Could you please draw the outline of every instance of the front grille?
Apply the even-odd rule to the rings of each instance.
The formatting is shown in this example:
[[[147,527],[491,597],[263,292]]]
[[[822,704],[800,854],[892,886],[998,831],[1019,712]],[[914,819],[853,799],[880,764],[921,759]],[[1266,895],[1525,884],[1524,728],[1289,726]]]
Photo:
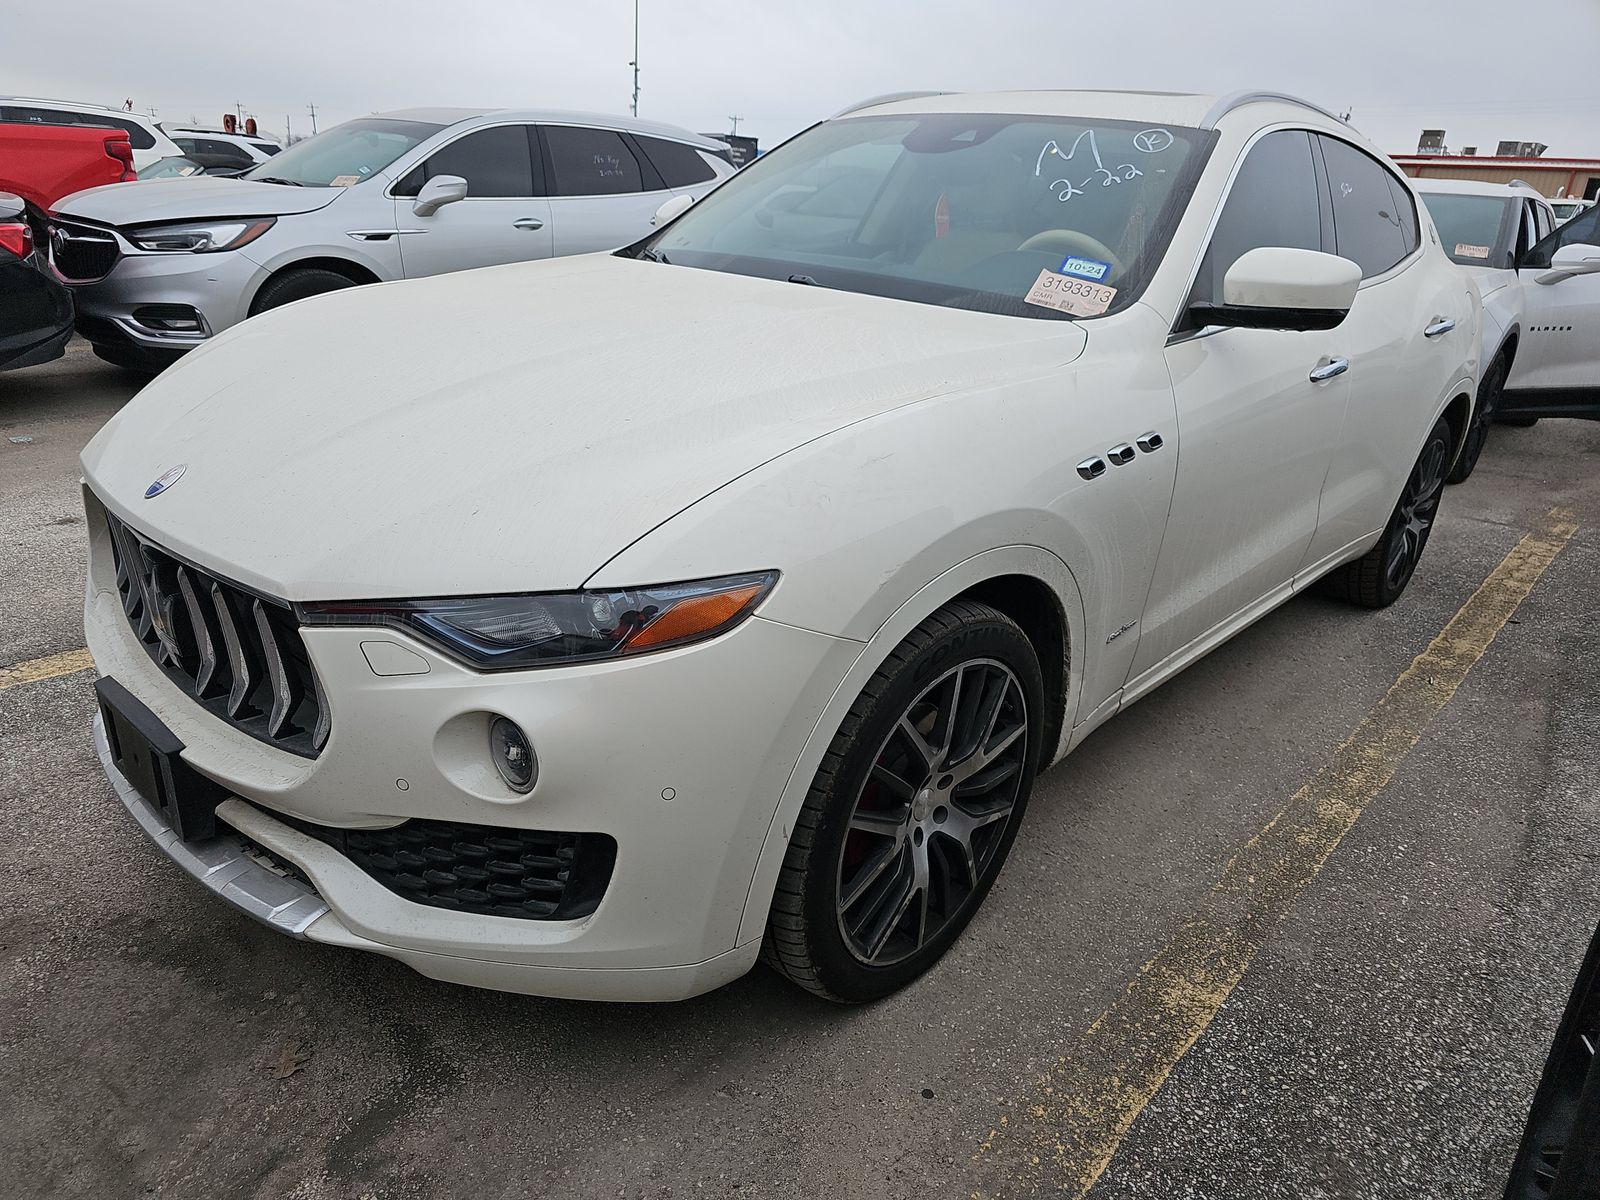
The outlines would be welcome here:
[[[81,223],[58,219],[52,223],[50,238],[50,259],[58,274],[69,281],[92,282],[105,277],[120,259],[121,253],[115,237],[107,230]]]
[[[606,834],[540,831],[418,819],[385,829],[349,830],[326,827],[276,812],[275,818],[337,849],[380,884],[408,900],[428,906],[478,914],[528,919],[573,919],[593,913],[606,889],[615,863],[616,841]]]
[[[209,711],[260,740],[304,757],[318,756],[330,732],[330,714],[300,635],[296,615],[287,604],[257,594],[172,556],[106,512],[116,567],[116,582],[128,620],[139,642],[165,674]]]

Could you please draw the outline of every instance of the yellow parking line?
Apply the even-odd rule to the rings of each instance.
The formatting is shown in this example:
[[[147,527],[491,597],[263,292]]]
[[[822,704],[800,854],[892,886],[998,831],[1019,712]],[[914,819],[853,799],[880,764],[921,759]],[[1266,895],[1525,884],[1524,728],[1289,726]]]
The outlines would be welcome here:
[[[1030,1098],[1008,1110],[972,1157],[997,1196],[1047,1192],[1081,1199],[1103,1174],[1132,1123],[1223,1005],[1263,942],[1419,739],[1578,528],[1567,510],[1555,509],[1518,543],[1288,805],[1227,864],[1209,896],[1086,1033],[1043,1074]]]
[[[22,662],[8,667],[0,667],[0,691],[15,687],[81,671],[93,667],[93,662],[88,649],[78,649]]]

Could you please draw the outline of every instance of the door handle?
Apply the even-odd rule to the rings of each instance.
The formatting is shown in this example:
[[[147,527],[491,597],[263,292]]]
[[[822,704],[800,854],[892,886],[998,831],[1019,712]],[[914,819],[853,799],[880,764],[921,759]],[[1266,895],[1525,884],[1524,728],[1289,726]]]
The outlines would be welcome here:
[[[1424,328],[1424,336],[1430,338],[1438,337],[1453,330],[1456,326],[1456,322],[1453,318],[1443,317],[1437,317]]]
[[[1335,358],[1326,357],[1309,373],[1309,380],[1313,382],[1321,382],[1331,379],[1348,371],[1350,365],[1347,358],[1339,357]]]
[[[532,217],[526,217],[517,220],[512,223],[512,227],[520,230],[531,231],[541,229],[544,224],[542,220]]]

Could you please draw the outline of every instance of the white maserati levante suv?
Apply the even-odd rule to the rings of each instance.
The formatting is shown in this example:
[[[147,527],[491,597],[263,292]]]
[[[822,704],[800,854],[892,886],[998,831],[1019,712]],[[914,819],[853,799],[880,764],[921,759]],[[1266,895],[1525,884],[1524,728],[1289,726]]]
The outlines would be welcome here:
[[[1402,594],[1427,544],[1445,477],[1471,419],[1479,348],[1477,299],[1402,177],[1345,124],[1278,95],[1206,96],[1063,92],[908,97],[849,110],[775,150],[627,250],[342,291],[278,309],[223,333],[136,396],[82,456],[92,542],[85,626],[100,676],[97,745],[117,795],[165,853],[223,898],[286,934],[391,956],[441,980],[559,996],[658,1001],[702,993],[766,961],[819,996],[856,1002],[884,995],[931,967],[975,916],[1018,834],[1035,776],[1111,716],[1301,589],[1321,581],[1360,606],[1383,607]]]

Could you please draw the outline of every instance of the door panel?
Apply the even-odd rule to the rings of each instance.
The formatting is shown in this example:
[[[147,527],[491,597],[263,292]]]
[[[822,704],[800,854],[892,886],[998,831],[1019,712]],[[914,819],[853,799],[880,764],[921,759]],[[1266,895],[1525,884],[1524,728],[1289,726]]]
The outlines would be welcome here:
[[[539,193],[533,126],[507,125],[476,129],[435,151],[395,186],[394,217],[406,277],[413,277],[549,257],[553,246],[551,203]],[[425,180],[445,174],[466,179],[467,197],[420,217],[413,210],[414,198]]]
[[[1349,387],[1348,372],[1313,383],[1310,372],[1336,358],[1351,358],[1354,350],[1339,331],[1303,332],[1233,328],[1194,334],[1166,346],[1165,357],[1175,395],[1181,451],[1172,509],[1145,610],[1141,638],[1131,670],[1138,677],[1255,602],[1287,586],[1315,533],[1320,491],[1343,419]],[[1231,186],[1191,290],[1192,299],[1222,301],[1226,270],[1245,252],[1263,245],[1322,250],[1330,237],[1309,133],[1282,129],[1265,135],[1250,147]]]
[[[1600,274],[1575,275],[1554,283],[1542,283],[1555,250],[1570,244],[1600,245],[1600,206],[1556,229],[1521,258],[1518,270],[1523,293],[1523,332],[1502,402],[1502,411],[1536,415],[1600,416]]]
[[[1327,358],[1353,357],[1339,330],[1315,332],[1231,329],[1168,346],[1166,357],[1176,397],[1181,452],[1172,509],[1143,622],[1143,632],[1132,669],[1135,677],[1291,579],[1315,534],[1320,490],[1344,419],[1350,372],[1313,384],[1308,374]]]
[[[554,254],[562,255],[611,250],[637,240],[652,231],[650,221],[658,207],[673,196],[649,161],[642,161],[618,131],[592,127],[551,125],[541,128],[554,225]]]

